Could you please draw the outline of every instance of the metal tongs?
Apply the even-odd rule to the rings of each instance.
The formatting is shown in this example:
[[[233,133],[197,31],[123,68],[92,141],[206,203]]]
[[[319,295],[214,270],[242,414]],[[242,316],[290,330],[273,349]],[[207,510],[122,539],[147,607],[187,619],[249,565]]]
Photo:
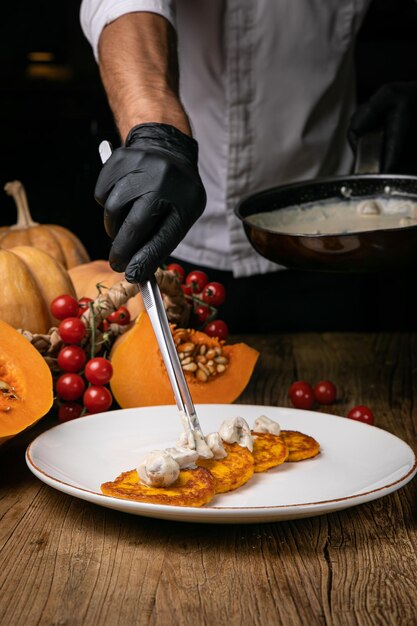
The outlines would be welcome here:
[[[204,437],[191,396],[172,336],[159,288],[153,275],[148,281],[138,284],[146,310],[149,316],[168,375],[180,415],[181,421],[187,437],[187,444],[191,449],[206,448]],[[102,141],[99,146],[99,152],[103,165],[113,153],[109,141]],[[204,450],[200,451],[204,456]]]

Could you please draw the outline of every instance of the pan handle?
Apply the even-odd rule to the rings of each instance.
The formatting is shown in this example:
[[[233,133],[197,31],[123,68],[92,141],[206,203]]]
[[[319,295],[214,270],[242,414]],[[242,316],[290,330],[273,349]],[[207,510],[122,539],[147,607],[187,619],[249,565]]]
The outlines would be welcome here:
[[[383,138],[383,131],[380,129],[368,133],[358,138],[354,166],[354,174],[380,174],[381,157]]]

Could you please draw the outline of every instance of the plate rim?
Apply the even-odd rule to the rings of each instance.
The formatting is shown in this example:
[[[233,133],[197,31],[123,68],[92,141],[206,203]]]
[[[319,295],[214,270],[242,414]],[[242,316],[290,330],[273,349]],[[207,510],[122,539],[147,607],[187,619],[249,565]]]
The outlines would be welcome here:
[[[414,461],[411,467],[404,475],[392,482],[362,493],[313,502],[260,506],[220,506],[206,505],[202,507],[185,507],[173,505],[161,505],[136,501],[108,496],[97,491],[76,486],[52,476],[36,465],[31,454],[31,448],[44,436],[56,429],[61,429],[73,421],[56,425],[39,435],[27,446],[25,455],[26,463],[34,475],[51,487],[74,497],[79,497],[95,504],[101,505],[98,501],[102,499],[102,503],[116,504],[123,507],[125,513],[136,512],[143,515],[152,512],[156,514],[181,515],[193,514],[192,516],[208,518],[215,514],[222,516],[234,513],[239,514],[258,515],[276,512],[287,513],[321,509],[321,514],[335,505],[346,503],[350,506],[371,501],[378,498],[380,492],[385,492],[380,495],[387,495],[406,485],[414,476],[417,472],[417,456],[409,444],[395,434],[376,426],[362,425],[367,428],[375,428],[388,436],[393,437],[405,445],[414,457]],[[234,406],[238,412],[240,407],[282,410],[297,413],[297,412],[318,414],[318,412],[270,405],[246,404],[221,404],[212,403],[195,405],[197,409],[204,407]],[[166,409],[170,407],[175,409],[175,405],[154,405],[150,407],[135,407],[118,410],[125,413],[143,409]],[[341,416],[322,412],[322,416],[345,419]],[[99,418],[102,412],[88,416],[87,418]],[[93,496],[94,500],[86,497],[82,498],[82,494]]]

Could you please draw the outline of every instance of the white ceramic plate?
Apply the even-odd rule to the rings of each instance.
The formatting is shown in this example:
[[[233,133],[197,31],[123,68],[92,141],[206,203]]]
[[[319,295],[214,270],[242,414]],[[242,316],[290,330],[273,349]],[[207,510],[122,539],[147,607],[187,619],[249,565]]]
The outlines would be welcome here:
[[[205,433],[218,429],[223,419],[242,416],[251,424],[262,413],[279,422],[283,429],[297,430],[315,437],[321,445],[321,453],[315,458],[296,463],[286,463],[265,473],[256,474],[247,484],[234,492],[218,495],[207,505],[200,508],[147,504],[108,497],[100,493],[100,483],[112,480],[123,471],[135,468],[148,451],[173,446],[181,430],[176,406],[162,406],[112,411],[74,420],[50,429],[35,439],[27,448],[26,459],[30,470],[45,483],[63,492],[99,505],[137,515],[180,521],[219,523],[251,523],[287,520],[323,514],[360,504],[386,495],[400,488],[410,481],[417,471],[416,458],[411,448],[397,437],[383,430],[345,418],[312,411],[252,405],[197,405],[198,414]]]

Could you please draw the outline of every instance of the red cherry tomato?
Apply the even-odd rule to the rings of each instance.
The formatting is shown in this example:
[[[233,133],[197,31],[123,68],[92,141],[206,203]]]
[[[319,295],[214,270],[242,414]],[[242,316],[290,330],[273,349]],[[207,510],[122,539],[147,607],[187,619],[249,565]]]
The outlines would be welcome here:
[[[217,282],[209,282],[204,288],[202,293],[202,297],[203,301],[215,307],[220,306],[225,301],[226,295],[226,291],[224,287],[221,283]]]
[[[60,405],[58,412],[58,417],[59,421],[64,422],[74,419],[79,417],[82,411],[83,407],[79,404],[75,402],[65,402]]]
[[[114,323],[118,324],[122,326],[129,324],[131,319],[130,313],[128,309],[124,306],[120,306],[117,310],[114,311],[106,318],[109,323]]]
[[[79,305],[77,316],[80,317],[88,310],[89,306],[89,302],[93,302],[93,299],[88,297],[84,297],[80,299],[79,299],[78,303]]]
[[[336,387],[332,382],[328,381],[320,381],[313,388],[315,397],[318,403],[325,405],[329,405],[334,403],[336,399],[337,395],[337,391]]]
[[[363,405],[359,405],[354,407],[348,412],[347,416],[348,418],[368,424],[373,425],[375,421],[375,418],[373,413],[369,407]]]
[[[315,402],[315,398],[313,389],[310,384],[304,381],[297,381],[292,383],[288,391],[288,395],[294,407],[302,409],[310,409],[314,406]]]
[[[185,296],[187,297],[187,296],[191,297],[192,293],[192,287],[191,285],[183,284],[182,283],[181,288]]]
[[[84,405],[89,413],[96,413],[108,410],[112,403],[112,394],[106,387],[102,386],[90,386],[85,390],[83,397],[83,401]]]
[[[75,345],[69,345],[62,348],[59,353],[57,358],[58,364],[61,369],[66,372],[76,372],[80,371],[83,367],[87,359],[84,349],[79,346]]]
[[[107,384],[110,380],[112,376],[113,372],[113,367],[109,360],[102,357],[96,357],[89,360],[86,365],[84,372],[86,379],[93,385],[103,385]]]
[[[229,334],[229,330],[227,324],[222,320],[217,319],[211,322],[204,328],[204,332],[211,337],[216,337],[221,340],[226,340]]]
[[[207,306],[202,305],[200,305],[195,308],[194,313],[196,320],[197,325],[200,326],[204,324],[207,320],[209,316],[210,312],[210,311]]]
[[[70,344],[74,344],[78,343],[85,337],[86,333],[86,327],[83,321],[77,317],[68,317],[60,322],[58,329],[58,331],[64,343]]]
[[[188,274],[185,281],[185,284],[191,286],[191,292],[196,294],[201,292],[206,285],[210,281],[206,273],[202,271],[198,270],[194,270]]]
[[[73,373],[65,373],[59,377],[56,383],[56,391],[59,397],[64,400],[68,401],[72,401],[76,400],[83,394],[85,387],[85,383],[83,378],[79,374]]]
[[[166,270],[174,273],[180,283],[183,283],[185,278],[185,270],[180,264],[174,263],[170,263],[166,268]]]
[[[102,333],[106,332],[109,329],[110,325],[109,323],[105,318],[99,325],[98,327],[99,329]]]
[[[65,318],[77,316],[79,306],[78,302],[75,298],[68,294],[64,294],[57,297],[51,302],[50,306],[50,310],[53,316],[59,320],[64,320]]]

